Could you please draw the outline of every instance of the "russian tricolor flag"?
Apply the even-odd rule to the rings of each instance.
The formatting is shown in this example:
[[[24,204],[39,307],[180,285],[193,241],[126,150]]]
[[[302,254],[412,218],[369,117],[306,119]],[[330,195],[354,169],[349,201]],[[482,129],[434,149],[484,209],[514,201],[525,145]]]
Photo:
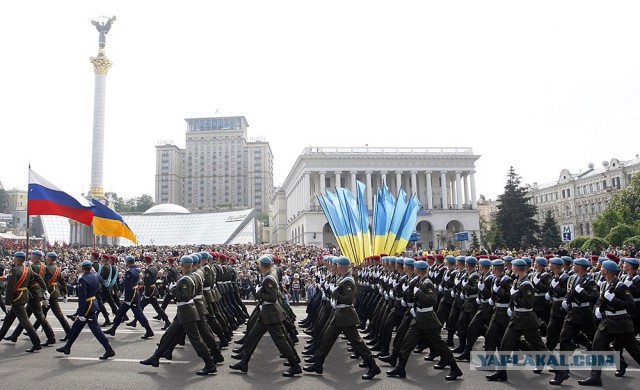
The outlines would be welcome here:
[[[87,225],[91,225],[94,214],[94,206],[86,199],[79,197],[74,197],[61,190],[38,174],[29,169],[28,202],[27,215],[56,215],[66,217],[77,221]]]

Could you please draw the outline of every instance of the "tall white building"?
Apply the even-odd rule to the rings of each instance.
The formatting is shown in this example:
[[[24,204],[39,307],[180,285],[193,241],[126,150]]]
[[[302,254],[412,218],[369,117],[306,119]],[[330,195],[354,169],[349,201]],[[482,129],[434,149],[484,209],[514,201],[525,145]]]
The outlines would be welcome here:
[[[579,173],[572,173],[567,169],[562,170],[557,180],[543,184],[534,183],[530,187],[531,203],[537,206],[537,218],[541,223],[549,210],[560,225],[569,224],[574,224],[574,236],[593,236],[592,224],[598,214],[604,211],[611,197],[616,191],[629,185],[633,176],[640,172],[640,158],[636,157],[634,160],[622,161],[615,158],[604,162],[597,169],[590,163],[586,171]]]
[[[421,204],[415,229],[419,235],[418,248],[444,248],[448,241],[453,240],[455,232],[464,231],[479,233],[479,214],[477,209],[475,181],[475,162],[480,156],[474,155],[471,148],[384,148],[362,147],[347,148],[309,147],[299,156],[282,186],[271,196],[270,209],[271,242],[292,242],[322,246],[336,243],[330,228],[315,196],[324,192],[326,188],[347,187],[355,194],[356,179],[366,184],[366,197],[367,207],[371,213],[375,189],[385,183],[395,195],[401,186],[409,195],[416,193]],[[463,246],[468,247],[470,242],[463,242]]]
[[[181,149],[171,142],[160,142],[156,147],[156,204],[171,203],[180,205],[194,212],[213,211],[223,209],[230,209],[254,208],[258,211],[266,211],[273,189],[273,156],[268,142],[261,139],[248,139],[247,134],[248,123],[243,115],[231,117],[187,118],[186,149]]]

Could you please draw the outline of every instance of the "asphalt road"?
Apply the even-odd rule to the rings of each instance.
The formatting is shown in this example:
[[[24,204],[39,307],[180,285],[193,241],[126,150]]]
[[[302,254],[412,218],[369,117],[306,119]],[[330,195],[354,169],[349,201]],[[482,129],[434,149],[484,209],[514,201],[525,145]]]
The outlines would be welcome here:
[[[162,334],[160,321],[150,320],[156,336],[148,341],[139,339],[145,331],[140,327],[133,329],[122,324],[114,337],[109,337],[117,356],[107,361],[101,361],[96,358],[104,353],[101,345],[95,340],[87,327],[73,346],[71,355],[66,356],[55,351],[60,343],[34,354],[24,352],[31,344],[25,335],[15,343],[0,341],[0,389],[85,389],[98,387],[102,390],[111,389],[158,389],[180,388],[195,389],[219,386],[229,389],[302,389],[307,390],[341,388],[376,389],[422,389],[436,386],[441,389],[536,389],[553,387],[547,383],[554,375],[546,371],[538,376],[528,371],[509,371],[509,382],[487,382],[484,377],[485,373],[472,370],[468,362],[459,363],[465,375],[457,381],[447,382],[444,378],[448,371],[438,371],[431,368],[433,362],[425,362],[422,355],[414,354],[407,365],[407,379],[387,378],[384,372],[390,368],[384,363],[378,362],[383,372],[374,381],[364,381],[360,377],[366,370],[358,367],[358,361],[349,359],[346,341],[339,339],[326,360],[322,376],[307,374],[294,378],[285,378],[280,375],[285,369],[273,343],[267,334],[258,347],[249,365],[249,374],[236,373],[227,367],[235,361],[230,358],[231,348],[223,351],[225,362],[218,366],[218,374],[205,377],[198,376],[194,373],[204,365],[188,342],[184,348],[177,346],[173,361],[162,360],[159,368],[139,365],[138,361],[149,357],[153,352]],[[612,372],[603,372],[604,388],[629,389],[638,389],[640,370],[634,361],[625,378],[615,378]],[[561,388],[580,388],[576,380],[588,376],[588,371],[578,371]],[[50,320],[58,337],[63,337],[63,332],[54,316]],[[64,313],[75,312],[76,303],[63,304]],[[300,319],[304,318],[305,306],[295,306],[294,310]],[[301,333],[298,351],[302,351],[307,336]],[[149,319],[155,314],[150,305],[145,311]],[[175,314],[175,305],[170,305],[168,314],[172,318]],[[241,336],[243,327],[236,332],[236,339]],[[475,346],[481,349],[482,337]]]

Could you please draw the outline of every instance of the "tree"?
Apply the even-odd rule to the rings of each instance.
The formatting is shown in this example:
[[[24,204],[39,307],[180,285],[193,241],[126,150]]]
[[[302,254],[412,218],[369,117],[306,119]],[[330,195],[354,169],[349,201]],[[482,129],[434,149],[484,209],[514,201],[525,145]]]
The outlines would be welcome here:
[[[630,185],[616,192],[612,197],[607,206],[607,210],[610,208],[619,214],[625,224],[634,224],[640,220],[640,172],[632,178]]]
[[[0,213],[7,213],[9,205],[8,204],[8,197],[2,183],[0,181]]]
[[[602,239],[598,238],[588,238],[584,243],[580,249],[584,252],[601,252],[603,249],[608,247],[609,245],[607,242]]]
[[[626,224],[621,223],[614,227],[610,230],[608,235],[604,239],[610,244],[616,246],[622,246],[624,242],[627,238],[633,237],[639,234],[639,230],[634,226]]]
[[[576,236],[573,241],[570,242],[569,247],[573,249],[579,249],[583,246],[586,241],[590,239],[590,237],[586,236]]]
[[[607,236],[612,229],[618,225],[624,223],[621,213],[612,207],[607,207],[604,211],[597,216],[592,225],[594,234],[597,237],[603,237]]]
[[[550,211],[547,211],[543,224],[540,230],[540,241],[542,245],[548,248],[555,248],[559,247],[562,243],[561,235],[559,227],[557,222]]]
[[[504,193],[498,197],[499,202],[497,215],[496,219],[502,236],[507,246],[511,248],[522,247],[526,247],[536,244],[536,233],[538,230],[538,223],[534,218],[537,209],[535,205],[529,204],[530,197],[527,193],[527,189],[520,185],[521,179],[516,173],[513,167],[510,167]]]
[[[138,198],[135,198],[135,212],[143,212],[147,210],[155,205],[155,203],[153,199],[150,195],[144,194]]]
[[[471,236],[472,240],[471,241],[470,247],[472,250],[476,250],[480,249],[480,245],[479,240],[477,235],[474,230]]]
[[[491,252],[492,252],[497,248],[504,246],[504,241],[502,237],[500,229],[495,219],[488,221],[481,217],[480,220],[481,242],[484,247]]]

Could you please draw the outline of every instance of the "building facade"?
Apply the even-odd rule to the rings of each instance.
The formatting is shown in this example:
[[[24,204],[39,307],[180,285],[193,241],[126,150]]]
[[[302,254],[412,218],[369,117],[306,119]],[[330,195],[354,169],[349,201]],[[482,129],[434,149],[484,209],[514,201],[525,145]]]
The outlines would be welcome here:
[[[273,156],[268,142],[261,139],[247,139],[248,123],[243,115],[233,117],[187,118],[186,149],[181,149],[171,142],[160,142],[156,147],[156,193],[155,200],[157,204],[174,203],[196,212],[212,211],[224,209],[254,208],[258,211],[266,211],[273,191]]]
[[[589,164],[588,169],[580,174],[572,173],[567,169],[563,169],[556,181],[540,185],[534,182],[529,188],[531,198],[530,203],[537,205],[537,218],[540,223],[544,220],[546,213],[550,211],[560,225],[573,224],[574,236],[593,236],[592,224],[595,219],[606,207],[611,197],[614,193],[630,184],[632,177],[640,172],[640,158],[636,157],[634,160],[622,161],[615,158],[608,161],[603,162],[601,167],[595,168],[593,164]]]
[[[419,236],[415,249],[441,249],[454,239],[454,232],[465,231],[479,233],[479,214],[477,209],[475,179],[475,162],[480,156],[472,154],[472,148],[347,148],[308,147],[299,156],[282,186],[271,198],[270,211],[271,242],[291,242],[321,246],[335,244],[335,239],[315,196],[337,186],[346,187],[355,193],[356,179],[366,184],[366,203],[371,215],[375,189],[385,183],[395,195],[401,186],[409,195],[416,193],[421,204],[415,229]],[[470,242],[462,242],[463,247],[468,247]]]

